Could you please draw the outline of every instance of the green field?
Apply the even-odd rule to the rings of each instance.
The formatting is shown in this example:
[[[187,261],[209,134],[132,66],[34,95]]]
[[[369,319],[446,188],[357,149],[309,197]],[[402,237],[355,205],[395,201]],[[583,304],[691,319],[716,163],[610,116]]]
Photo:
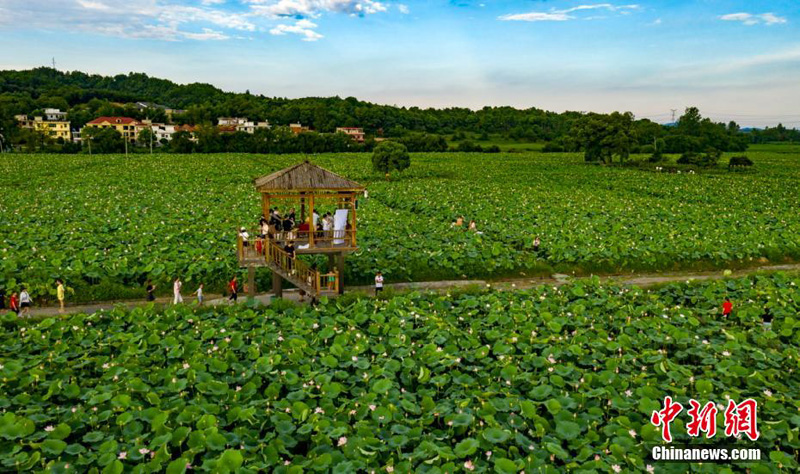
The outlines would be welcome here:
[[[509,277],[548,275],[554,272],[585,274],[646,270],[723,268],[800,258],[800,161],[795,153],[757,151],[748,154],[757,165],[749,172],[731,173],[721,165],[715,172],[671,174],[627,168],[586,165],[578,154],[415,154],[408,172],[387,182],[372,172],[367,154],[313,156],[313,162],[369,186],[370,197],[359,204],[359,252],[347,258],[347,283],[366,283],[379,268],[390,281]],[[0,283],[10,289],[26,283],[38,302],[53,292],[53,279],[61,276],[76,292],[71,301],[141,297],[144,279],[153,278],[164,290],[177,274],[190,284],[203,281],[212,289],[220,287],[236,269],[235,238],[238,226],[254,226],[260,214],[260,201],[251,180],[306,158],[302,156],[236,155],[139,155],[135,156],[1,155],[0,160],[0,231],[3,237]],[[457,216],[476,220],[481,235],[450,227]],[[531,248],[537,234],[543,246],[537,255]],[[267,287],[269,274],[259,274],[259,287]]]
[[[87,316],[77,315],[32,322],[5,315],[0,330],[0,407],[0,470],[19,472],[184,473],[187,463],[197,472],[280,473],[321,472],[457,472],[532,473],[575,473],[646,472],[649,447],[664,444],[649,417],[669,395],[688,409],[688,399],[720,404],[752,398],[758,402],[758,441],[725,437],[723,409],[718,413],[716,438],[691,440],[685,430],[690,418],[684,410],[671,426],[675,444],[708,442],[762,450],[763,461],[731,465],[658,463],[655,473],[748,472],[752,474],[797,472],[800,436],[798,360],[800,279],[779,274],[697,284],[672,284],[656,290],[632,289],[586,281],[557,288],[546,286],[523,292],[476,291],[439,295],[414,293],[384,301],[347,297],[315,307],[283,306],[266,309],[173,307],[157,314],[152,307]],[[731,319],[720,318],[719,304],[726,295],[736,305]],[[762,315],[768,306],[775,320],[770,331],[761,326]]]

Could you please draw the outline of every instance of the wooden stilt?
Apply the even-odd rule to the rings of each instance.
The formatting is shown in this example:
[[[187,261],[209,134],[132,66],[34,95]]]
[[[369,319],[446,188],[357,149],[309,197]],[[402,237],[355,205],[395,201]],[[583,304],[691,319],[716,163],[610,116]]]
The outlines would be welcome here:
[[[339,278],[338,286],[338,290],[339,294],[344,294],[344,284],[343,277],[345,265],[345,253],[343,252],[338,254],[338,280]]]
[[[273,271],[272,276],[273,289],[273,293],[276,298],[282,298],[283,281],[281,276],[277,273]]]
[[[255,298],[256,294],[255,279],[255,266],[248,266],[248,290],[249,292],[248,297]]]

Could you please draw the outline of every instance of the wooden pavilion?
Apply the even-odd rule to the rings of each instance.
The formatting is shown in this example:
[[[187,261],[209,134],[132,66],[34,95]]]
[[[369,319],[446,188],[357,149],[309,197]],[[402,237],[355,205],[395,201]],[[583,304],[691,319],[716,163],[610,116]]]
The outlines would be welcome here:
[[[248,268],[249,290],[254,295],[255,277],[255,267],[269,267],[273,272],[273,293],[278,297],[282,296],[283,280],[288,281],[311,296],[316,297],[326,294],[341,294],[344,290],[343,278],[345,255],[357,250],[357,196],[365,190],[363,186],[306,161],[299,164],[256,179],[255,188],[261,194],[263,216],[268,220],[273,218],[273,211],[279,220],[293,214],[296,225],[291,228],[270,225],[268,234],[263,234],[261,229],[248,233],[247,241],[239,233],[238,244],[239,266]],[[327,274],[297,257],[305,254],[324,254],[328,256]],[[291,242],[294,246],[296,255],[293,259],[284,249]],[[330,214],[331,218],[323,225],[324,214]]]

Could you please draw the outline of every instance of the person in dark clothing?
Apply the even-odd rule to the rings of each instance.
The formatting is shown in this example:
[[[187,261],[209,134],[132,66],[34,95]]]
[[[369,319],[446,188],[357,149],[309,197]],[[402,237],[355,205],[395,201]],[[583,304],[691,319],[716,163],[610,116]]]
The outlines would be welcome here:
[[[155,300],[155,294],[154,294],[156,287],[150,280],[147,280],[146,285],[146,298],[148,302],[156,301]]]
[[[5,297],[6,297],[4,289],[0,289],[0,310],[4,309],[6,308],[5,301]]]
[[[292,272],[294,271],[294,260],[296,256],[296,252],[295,247],[293,241],[289,241],[285,246],[283,250],[288,254],[289,258],[287,263],[289,271]]]
[[[541,242],[539,236],[536,236],[533,243],[534,245],[534,252],[538,253],[539,251],[540,244]]]
[[[773,319],[769,306],[765,306],[764,311],[762,315],[762,325],[763,325],[765,329],[769,330],[771,327]]]

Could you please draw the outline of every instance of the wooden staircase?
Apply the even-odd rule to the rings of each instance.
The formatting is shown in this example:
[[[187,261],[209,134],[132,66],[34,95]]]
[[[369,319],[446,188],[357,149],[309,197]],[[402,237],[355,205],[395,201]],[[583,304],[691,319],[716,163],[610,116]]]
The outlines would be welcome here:
[[[305,292],[309,295],[318,297],[324,294],[331,295],[339,294],[339,276],[335,269],[332,273],[322,274],[317,270],[310,267],[306,262],[292,257],[273,241],[268,239],[264,255],[267,267],[282,278]],[[328,281],[330,277],[335,278],[330,286]]]

